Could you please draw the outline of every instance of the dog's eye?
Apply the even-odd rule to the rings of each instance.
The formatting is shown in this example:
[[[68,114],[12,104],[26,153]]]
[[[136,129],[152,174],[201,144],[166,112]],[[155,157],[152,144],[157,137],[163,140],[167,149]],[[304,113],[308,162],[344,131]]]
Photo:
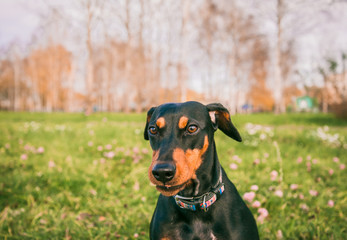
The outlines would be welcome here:
[[[150,134],[155,135],[157,134],[157,129],[154,127],[149,127],[149,130]]]
[[[198,126],[194,125],[189,125],[191,126],[188,126],[187,130],[190,134],[194,133],[198,130]]]

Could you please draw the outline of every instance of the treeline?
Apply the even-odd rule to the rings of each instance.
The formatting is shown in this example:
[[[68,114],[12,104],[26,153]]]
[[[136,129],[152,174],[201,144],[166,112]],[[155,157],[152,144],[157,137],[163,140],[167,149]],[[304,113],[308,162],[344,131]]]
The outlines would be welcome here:
[[[277,30],[275,35],[271,36],[265,34],[261,24],[267,21],[256,15],[263,1],[253,1],[255,13],[249,13],[241,1],[233,0],[152,1],[140,0],[106,1],[94,0],[80,0],[58,5],[47,4],[41,16],[41,25],[28,46],[11,45],[2,52],[0,64],[0,109],[18,111],[84,111],[88,113],[95,111],[142,111],[154,105],[169,101],[177,102],[189,100],[197,100],[206,102],[217,101],[223,102],[233,113],[245,111],[251,106],[253,111],[269,111],[284,112],[289,105],[293,104],[293,97],[305,94],[315,95],[324,110],[329,105],[346,100],[347,81],[345,67],[345,58],[333,60],[312,70],[321,73],[325,85],[318,87],[314,84],[306,87],[304,91],[297,88],[298,83],[292,80],[297,71],[296,66],[295,36],[289,37],[285,33],[285,20],[292,6],[289,1],[275,0],[270,12],[274,18],[273,25]],[[332,61],[338,65],[342,63],[343,68],[331,67]],[[301,4],[294,7],[303,9],[310,6]]]

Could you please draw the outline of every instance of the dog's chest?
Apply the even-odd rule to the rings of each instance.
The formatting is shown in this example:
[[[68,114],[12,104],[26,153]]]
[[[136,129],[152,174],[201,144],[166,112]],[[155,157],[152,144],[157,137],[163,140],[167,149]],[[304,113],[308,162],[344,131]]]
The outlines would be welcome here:
[[[201,221],[193,221],[192,223],[188,225],[189,224],[184,223],[177,225],[176,233],[176,237],[173,239],[196,240],[217,240],[217,238],[213,232],[212,230],[212,226]]]

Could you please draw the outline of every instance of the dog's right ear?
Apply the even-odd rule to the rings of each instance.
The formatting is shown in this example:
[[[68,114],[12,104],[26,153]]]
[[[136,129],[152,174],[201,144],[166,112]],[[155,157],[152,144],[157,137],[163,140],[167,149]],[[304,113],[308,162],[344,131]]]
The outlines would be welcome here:
[[[144,131],[144,138],[145,140],[149,140],[148,131],[148,125],[152,116],[153,112],[155,111],[156,107],[152,107],[147,113],[146,125]]]

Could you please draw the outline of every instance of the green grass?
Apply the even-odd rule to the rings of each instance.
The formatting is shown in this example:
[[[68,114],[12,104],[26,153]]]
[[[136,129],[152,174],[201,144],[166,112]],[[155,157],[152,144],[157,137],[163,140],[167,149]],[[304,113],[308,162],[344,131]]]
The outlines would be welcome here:
[[[82,114],[8,113],[0,112],[0,239],[148,239],[148,229],[158,194],[147,178],[147,169],[150,163],[151,153],[148,142],[143,139],[144,114],[97,114],[87,117]],[[336,119],[332,115],[293,114],[287,115],[258,114],[233,116],[234,123],[239,129],[244,141],[238,144],[218,131],[216,138],[219,157],[229,177],[236,185],[241,195],[251,191],[252,184],[258,186],[254,200],[248,204],[258,222],[261,239],[277,239],[278,235],[282,235],[284,239],[347,239],[347,169],[342,169],[347,163],[347,122]],[[269,214],[262,222],[259,218],[258,208],[252,207],[253,201],[259,201]],[[277,178],[271,181],[271,174],[275,170],[278,174]],[[111,152],[116,155],[110,158],[104,155]],[[330,142],[322,139],[318,136],[330,138]],[[45,150],[41,153],[37,153],[40,147]],[[334,203],[332,207],[327,204],[330,200]]]

